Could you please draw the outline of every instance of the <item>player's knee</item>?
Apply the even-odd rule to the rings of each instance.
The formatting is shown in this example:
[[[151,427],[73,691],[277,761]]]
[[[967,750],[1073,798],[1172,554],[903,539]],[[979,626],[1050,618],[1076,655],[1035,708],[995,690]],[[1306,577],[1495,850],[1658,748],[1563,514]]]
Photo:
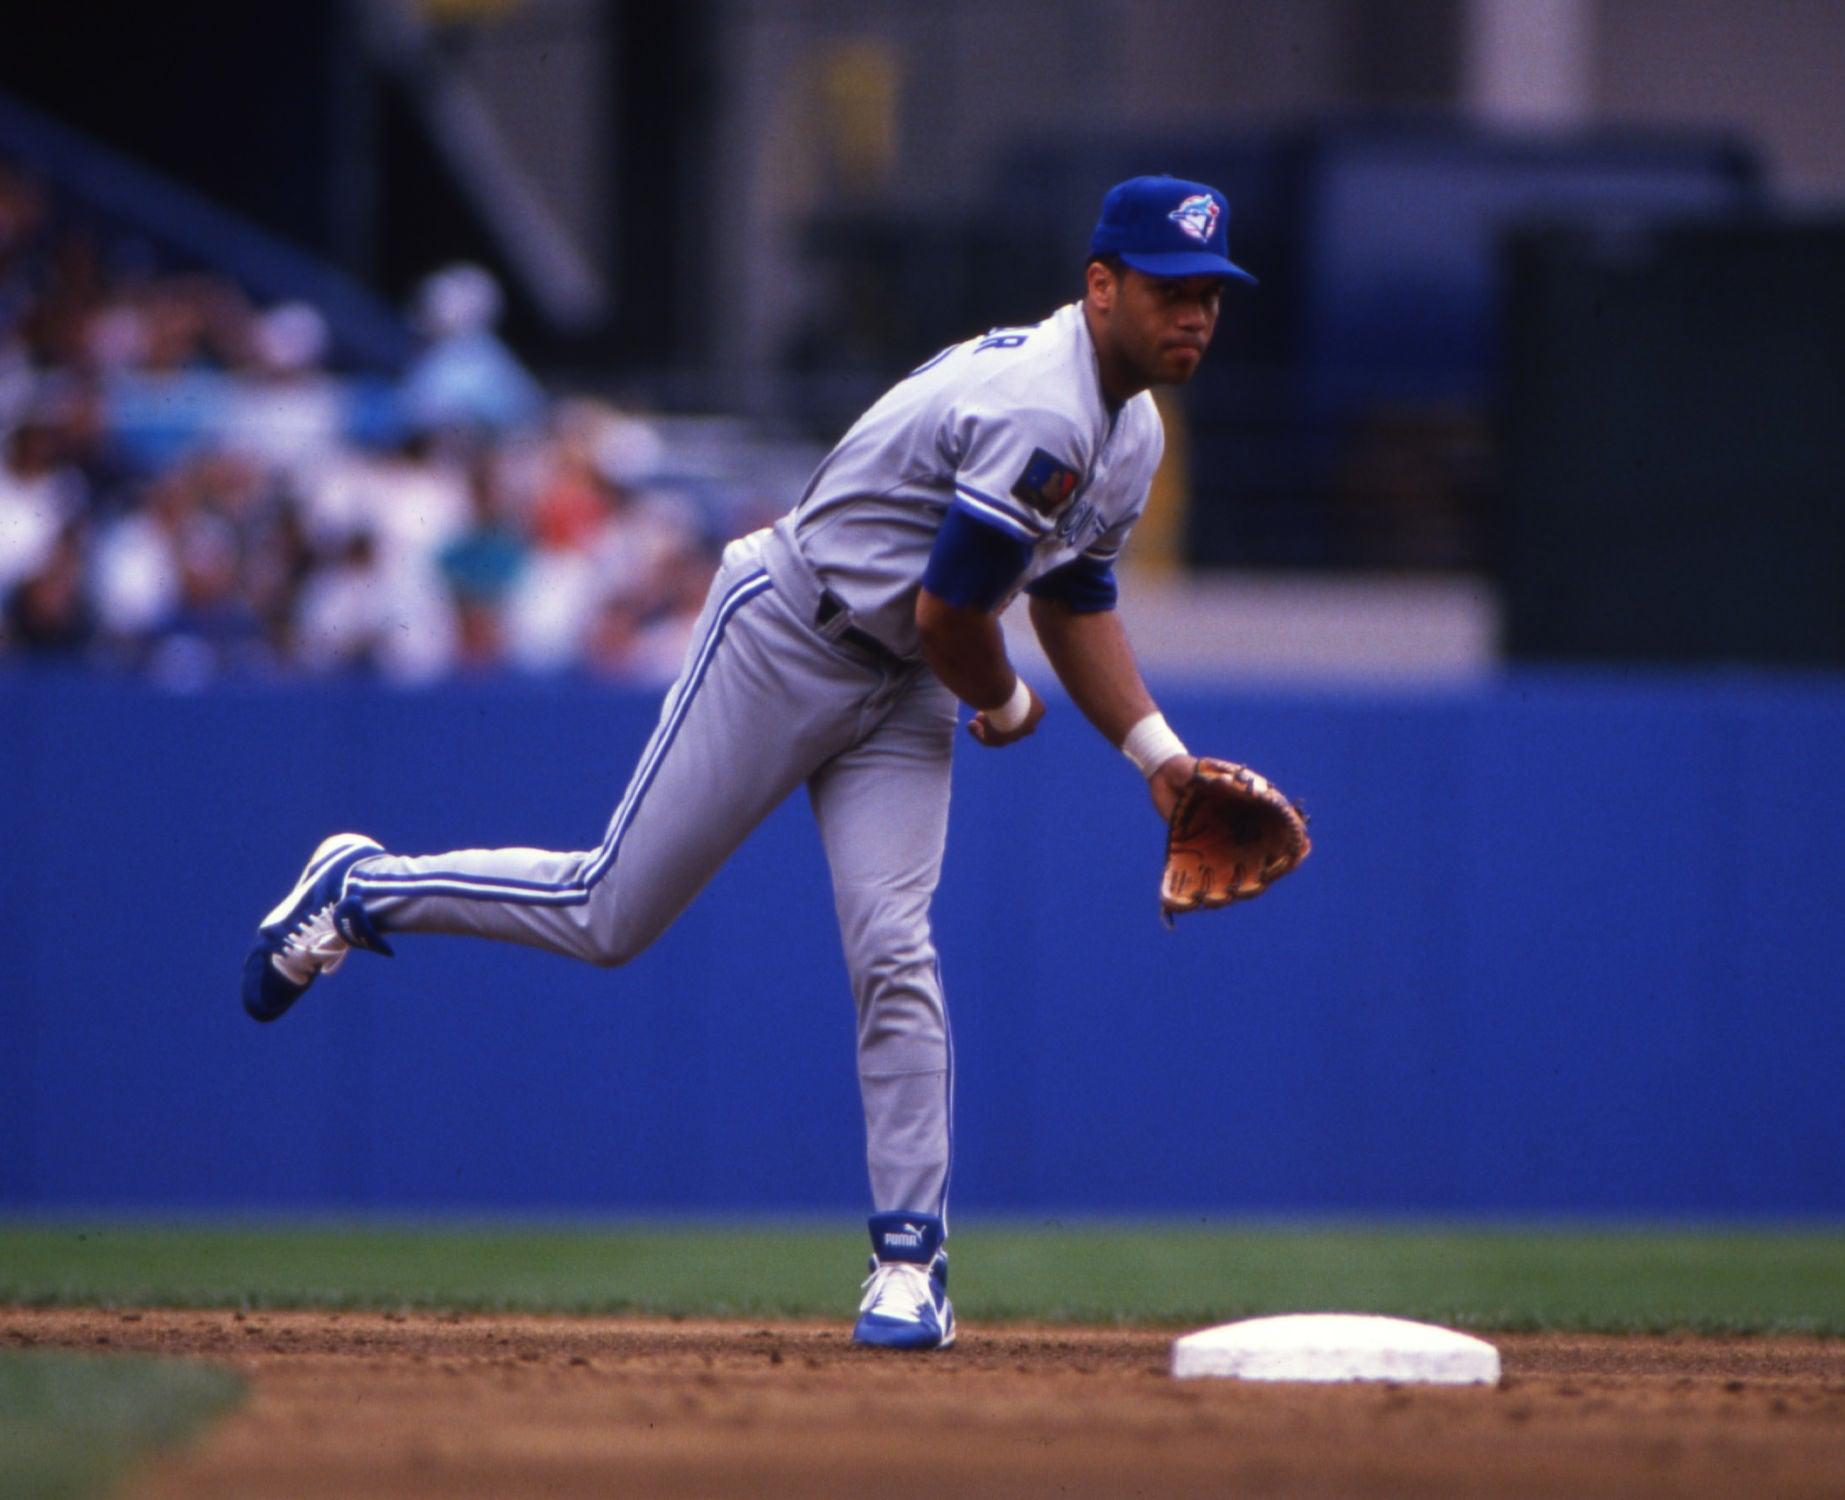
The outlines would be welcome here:
[[[622,967],[640,954],[647,944],[643,941],[637,941],[629,934],[619,932],[598,934],[594,945],[588,956],[591,963],[600,968],[610,969]]]
[[[856,999],[862,1013],[905,996],[935,995],[937,959],[930,926],[928,894],[908,891],[867,892],[862,889],[852,893],[857,899],[841,908],[841,928]]]
[[[904,993],[934,989],[935,961],[933,950],[925,952],[884,952],[865,965],[862,972],[863,983],[872,996],[882,993]]]
[[[640,955],[651,943],[655,934],[638,932],[626,925],[593,926],[590,933],[592,941],[587,958],[598,967],[611,969],[621,967]]]
[[[893,933],[893,942],[870,950],[872,955],[858,964],[854,979],[861,1009],[886,1008],[921,1001],[939,1011],[939,991],[935,950],[927,939],[917,940],[913,934],[906,939],[898,939]]]
[[[607,881],[592,888],[590,901],[579,910],[575,919],[582,940],[580,950],[584,958],[599,968],[619,968],[639,956],[658,935],[658,928],[650,927],[644,917],[638,921],[635,910],[617,899],[617,894]]]
[[[591,911],[582,911],[575,917],[576,941],[573,947],[573,955],[599,968],[617,968],[628,962],[637,951],[619,925],[598,918],[601,914]]]

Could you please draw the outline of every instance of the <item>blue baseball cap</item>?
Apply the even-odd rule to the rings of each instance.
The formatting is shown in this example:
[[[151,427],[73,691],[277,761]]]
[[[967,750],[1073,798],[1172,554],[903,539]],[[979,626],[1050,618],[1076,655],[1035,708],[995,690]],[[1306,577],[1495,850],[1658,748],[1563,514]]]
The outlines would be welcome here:
[[[1090,256],[1114,255],[1131,267],[1149,275],[1172,278],[1200,275],[1222,275],[1254,284],[1257,278],[1227,259],[1228,202],[1221,192],[1204,184],[1163,176],[1141,176],[1119,183],[1107,193],[1090,244]]]

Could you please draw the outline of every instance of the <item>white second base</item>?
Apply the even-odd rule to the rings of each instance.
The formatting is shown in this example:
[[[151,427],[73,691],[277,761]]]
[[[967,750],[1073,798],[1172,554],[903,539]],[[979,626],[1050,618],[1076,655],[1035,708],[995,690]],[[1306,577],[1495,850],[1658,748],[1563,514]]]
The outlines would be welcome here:
[[[1294,1314],[1253,1319],[1206,1329],[1175,1340],[1171,1368],[1175,1377],[1211,1376],[1274,1381],[1382,1381],[1402,1383],[1497,1384],[1501,1371],[1499,1352],[1486,1341],[1437,1326],[1397,1318],[1351,1314]]]

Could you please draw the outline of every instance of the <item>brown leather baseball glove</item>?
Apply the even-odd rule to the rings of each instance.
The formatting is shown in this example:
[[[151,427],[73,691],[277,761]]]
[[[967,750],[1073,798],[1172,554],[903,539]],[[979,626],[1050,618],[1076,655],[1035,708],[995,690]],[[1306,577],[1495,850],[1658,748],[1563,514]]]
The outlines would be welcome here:
[[[1194,775],[1172,810],[1160,896],[1163,918],[1170,927],[1174,915],[1254,898],[1301,863],[1311,849],[1304,812],[1261,776],[1243,765],[1201,757]]]

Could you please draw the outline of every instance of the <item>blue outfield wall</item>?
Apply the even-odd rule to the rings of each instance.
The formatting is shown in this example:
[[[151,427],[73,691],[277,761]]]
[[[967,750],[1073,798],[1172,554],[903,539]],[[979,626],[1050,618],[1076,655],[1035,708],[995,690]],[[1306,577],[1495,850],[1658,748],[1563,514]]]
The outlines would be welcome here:
[[[958,1044],[957,1206],[993,1210],[1834,1215],[1845,1211],[1840,849],[1845,849],[1845,684],[1830,678],[1515,675],[1487,687],[1413,694],[1165,691],[1168,715],[1194,745],[1246,758],[1310,804],[1317,851],[1299,873],[1255,905],[1160,926],[1153,897],[1161,834],[1132,771],[1060,702],[1034,741],[998,754],[964,743],[937,927]],[[237,971],[252,928],[324,833],[352,826],[409,852],[497,842],[580,848],[596,841],[657,711],[654,696],[528,683],[425,691],[228,689],[190,697],[76,680],[11,678],[0,694],[0,1205],[9,1208],[502,1210],[652,1212],[859,1210],[865,1194],[848,996],[818,839],[800,799],[776,813],[655,949],[618,972],[465,939],[403,938],[395,962],[358,954],[282,1023],[259,1028],[238,1008]]]

